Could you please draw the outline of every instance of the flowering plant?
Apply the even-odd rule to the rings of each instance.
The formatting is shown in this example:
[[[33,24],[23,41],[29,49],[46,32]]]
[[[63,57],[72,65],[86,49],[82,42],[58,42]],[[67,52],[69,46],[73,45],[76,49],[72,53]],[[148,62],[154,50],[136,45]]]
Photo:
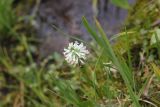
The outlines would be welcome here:
[[[82,44],[84,43],[79,43],[76,41],[74,42],[69,43],[69,44],[68,48],[64,48],[64,52],[63,53],[65,57],[65,60],[70,64],[74,66],[78,64],[84,64],[84,62],[86,59],[86,55],[90,53],[89,52],[86,48],[87,47]]]

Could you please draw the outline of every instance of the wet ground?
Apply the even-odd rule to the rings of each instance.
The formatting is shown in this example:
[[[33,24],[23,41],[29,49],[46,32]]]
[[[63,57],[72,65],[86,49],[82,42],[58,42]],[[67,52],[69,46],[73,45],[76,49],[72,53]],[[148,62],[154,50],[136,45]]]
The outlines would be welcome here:
[[[59,32],[53,29],[52,25],[53,25],[62,30],[63,32],[76,37],[79,37],[85,40],[90,40],[90,36],[89,36],[81,22],[82,16],[86,17],[90,23],[93,23],[93,16],[95,15],[92,6],[92,0],[41,0],[40,7],[39,5],[38,15],[36,18],[36,23],[39,25],[35,27],[37,31],[39,37],[41,38],[42,42],[40,48],[40,52],[42,56],[45,56],[50,54],[54,52],[61,52],[66,44],[71,40],[66,36]],[[119,32],[122,27],[122,26],[127,15],[127,10],[121,9],[115,6],[108,1],[110,0],[99,0],[98,7],[98,12],[97,17],[109,37]],[[131,4],[133,4],[135,0],[129,0]]]

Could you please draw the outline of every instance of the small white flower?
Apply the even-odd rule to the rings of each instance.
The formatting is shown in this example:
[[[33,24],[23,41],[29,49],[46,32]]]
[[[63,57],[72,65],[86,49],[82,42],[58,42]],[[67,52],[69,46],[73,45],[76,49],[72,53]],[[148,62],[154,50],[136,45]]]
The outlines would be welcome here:
[[[65,60],[70,64],[74,66],[78,64],[84,64],[84,60],[86,60],[86,55],[90,53],[89,52],[86,48],[87,47],[82,44],[84,43],[78,43],[76,40],[73,44],[73,42],[69,43],[69,45],[67,49],[65,47],[64,52],[65,53],[63,53],[65,57]]]

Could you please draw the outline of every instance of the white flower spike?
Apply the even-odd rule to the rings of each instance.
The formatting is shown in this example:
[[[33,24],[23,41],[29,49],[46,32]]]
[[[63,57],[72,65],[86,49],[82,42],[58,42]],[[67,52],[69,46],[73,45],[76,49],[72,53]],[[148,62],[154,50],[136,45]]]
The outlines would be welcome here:
[[[69,45],[67,49],[65,48],[63,53],[65,57],[65,60],[70,64],[74,66],[78,64],[84,64],[84,62],[86,59],[86,55],[90,53],[89,52],[86,48],[87,47],[82,44],[84,43],[78,43],[76,40],[73,44],[73,42],[69,43]]]

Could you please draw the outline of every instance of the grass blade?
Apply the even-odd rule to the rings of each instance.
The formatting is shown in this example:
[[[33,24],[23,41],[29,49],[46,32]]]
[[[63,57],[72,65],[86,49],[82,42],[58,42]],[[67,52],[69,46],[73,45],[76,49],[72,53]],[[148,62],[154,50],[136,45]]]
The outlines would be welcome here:
[[[140,105],[138,101],[138,96],[134,93],[132,87],[133,89],[132,84],[133,86],[133,81],[131,72],[125,61],[122,57],[116,57],[116,55],[113,50],[110,44],[108,39],[107,38],[105,33],[101,27],[98,21],[96,19],[96,26],[98,30],[98,31],[100,34],[101,38],[99,37],[98,36],[94,29],[91,28],[91,27],[85,18],[84,16],[82,20],[83,22],[83,23],[87,30],[95,40],[101,47],[106,53],[107,58],[109,55],[109,58],[117,68],[119,71],[129,91],[130,96],[132,99],[134,103],[135,107],[140,107]]]

